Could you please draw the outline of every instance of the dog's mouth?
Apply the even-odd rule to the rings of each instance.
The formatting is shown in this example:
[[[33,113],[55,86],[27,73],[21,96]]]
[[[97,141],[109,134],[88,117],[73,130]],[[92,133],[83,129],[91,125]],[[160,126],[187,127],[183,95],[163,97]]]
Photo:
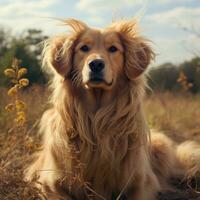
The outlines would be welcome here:
[[[89,88],[101,88],[106,89],[110,88],[113,84],[113,80],[110,82],[108,82],[102,78],[98,78],[100,77],[96,78],[92,78],[86,83],[86,87]]]
[[[105,79],[99,78],[92,78],[88,81],[95,84],[99,84],[106,81],[103,80]]]

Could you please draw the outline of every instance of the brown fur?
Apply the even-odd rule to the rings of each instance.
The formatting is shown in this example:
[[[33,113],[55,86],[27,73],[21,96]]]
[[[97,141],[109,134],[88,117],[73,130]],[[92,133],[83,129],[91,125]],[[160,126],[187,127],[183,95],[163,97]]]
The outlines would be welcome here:
[[[142,101],[145,83],[143,73],[154,56],[153,52],[146,39],[138,35],[137,23],[133,20],[118,22],[103,30],[92,29],[82,22],[72,19],[63,22],[72,28],[71,33],[56,37],[47,41],[44,51],[44,65],[53,69],[52,94],[51,99],[52,109],[45,112],[41,121],[41,130],[43,134],[43,150],[38,153],[38,158],[26,172],[26,178],[30,179],[37,175],[42,185],[38,185],[46,194],[48,200],[63,199],[117,199],[122,198],[138,200],[151,200],[156,198],[156,194],[161,188],[162,183],[174,173],[172,169],[176,166],[175,144],[167,137],[154,134],[152,139],[153,153],[152,158],[149,132],[142,109]],[[102,57],[106,61],[105,76],[105,82],[113,81],[111,86],[105,83],[94,85],[88,83],[88,60]],[[88,43],[92,49],[87,54],[79,51],[82,43]],[[108,45],[116,44],[118,50],[114,55],[107,52]]]

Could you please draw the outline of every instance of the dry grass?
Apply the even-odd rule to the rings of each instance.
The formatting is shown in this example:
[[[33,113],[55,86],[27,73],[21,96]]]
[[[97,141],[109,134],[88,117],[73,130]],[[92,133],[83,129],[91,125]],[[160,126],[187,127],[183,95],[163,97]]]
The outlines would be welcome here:
[[[194,140],[200,142],[200,95],[195,96],[188,93],[178,94],[164,93],[159,94],[152,94],[151,96],[147,96],[144,104],[148,122],[149,126],[153,129],[156,129],[162,131],[166,134],[174,139],[178,142],[182,142],[188,139]],[[170,192],[168,191],[160,195],[160,200],[191,200],[200,199],[200,179],[194,179],[192,180],[171,180],[171,184],[175,190]]]
[[[41,192],[34,188],[33,183],[28,183],[22,180],[23,173],[23,169],[30,161],[30,155],[39,148],[39,139],[37,135],[37,130],[36,126],[42,112],[47,106],[47,96],[45,90],[38,86],[34,86],[26,91],[20,96],[26,103],[28,108],[27,113],[27,130],[24,132],[16,129],[12,129],[11,118],[3,109],[6,104],[7,104],[8,100],[5,89],[1,89],[0,110],[0,200],[41,200]],[[176,94],[166,93],[164,94],[155,94],[147,97],[145,101],[145,108],[149,124],[151,128],[155,128],[163,131],[170,136],[175,137],[178,142],[190,138],[200,141],[200,96],[194,96],[187,94]],[[181,180],[172,180],[172,184],[177,188],[173,191],[160,195],[159,199],[164,200],[174,200],[198,199],[198,193],[193,191],[186,182],[178,182]],[[195,188],[198,181],[194,181],[188,184]]]
[[[147,96],[145,103],[145,108],[149,126],[156,129],[161,130],[170,136],[171,134],[179,142],[183,141],[187,139],[194,139],[200,141],[200,95],[195,96],[188,93],[179,94],[164,93],[160,94],[156,94],[151,96]]]
[[[23,175],[23,171],[26,166],[30,161],[30,156],[33,152],[38,150],[40,146],[39,142],[39,138],[37,135],[37,130],[36,126],[38,121],[38,118],[41,114],[45,108],[46,104],[44,103],[46,98],[46,94],[42,87],[34,86],[20,94],[20,98],[26,102],[27,106],[27,121],[25,127],[15,127],[13,123],[13,118],[12,114],[5,112],[4,108],[10,100],[7,96],[7,91],[4,89],[0,89],[0,94],[1,92],[3,98],[0,99],[0,200],[40,200],[43,195],[38,189],[34,187],[34,183],[28,183],[22,179]]]

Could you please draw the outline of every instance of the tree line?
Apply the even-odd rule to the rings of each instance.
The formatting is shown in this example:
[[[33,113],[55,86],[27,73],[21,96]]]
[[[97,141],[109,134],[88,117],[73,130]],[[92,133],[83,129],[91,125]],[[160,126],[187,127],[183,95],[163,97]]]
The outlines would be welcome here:
[[[14,36],[7,30],[0,28],[0,86],[3,87],[9,86],[7,80],[3,73],[4,69],[10,66],[14,57],[21,60],[21,66],[26,67],[28,70],[27,78],[29,79],[31,84],[43,84],[46,82],[45,77],[41,70],[41,60],[42,42],[48,38],[41,30],[33,29],[27,30],[20,34]],[[148,82],[151,88],[155,91],[165,91],[167,90],[176,92],[184,89],[190,91],[194,93],[200,92],[200,57],[194,57],[193,59],[184,62],[178,65],[175,65],[171,63],[165,63],[159,66],[154,66],[150,68],[148,78]]]
[[[194,57],[194,58],[188,61],[184,61],[184,62],[178,65],[175,65],[171,63],[165,63],[161,65],[156,67],[152,67],[150,71],[149,70],[148,80],[149,86],[155,91],[171,91],[176,92],[181,90],[185,90],[189,91],[193,93],[197,93],[200,92],[200,57]]]
[[[27,78],[29,79],[30,83],[38,83],[40,84],[45,83],[45,78],[41,70],[41,66],[40,59],[41,61],[42,41],[43,41],[48,38],[41,30],[34,29],[30,29],[16,36],[11,35],[9,30],[1,29],[0,30],[0,86],[7,86],[8,84],[7,79],[4,75],[3,71],[7,68],[11,66],[14,57],[21,61],[21,66],[26,67],[28,70]]]

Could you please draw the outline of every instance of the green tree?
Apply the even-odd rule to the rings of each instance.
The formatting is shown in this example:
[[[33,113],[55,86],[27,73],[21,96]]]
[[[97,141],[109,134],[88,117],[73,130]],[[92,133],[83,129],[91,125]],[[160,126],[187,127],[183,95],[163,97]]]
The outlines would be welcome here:
[[[149,72],[149,84],[151,88],[155,91],[176,90],[178,89],[177,80],[179,75],[179,71],[178,67],[177,67],[171,63],[166,63],[156,67],[152,67],[152,68]]]
[[[200,92],[200,58],[198,57],[196,57],[189,61],[187,61],[183,63],[179,66],[180,71],[184,71],[183,72],[186,76],[188,80],[188,82],[192,83],[193,85],[194,86],[190,89],[191,91],[191,92],[195,93]]]
[[[155,91],[167,91],[165,90],[176,91],[182,89],[182,88],[181,84],[177,82],[177,81],[181,72],[182,73],[187,77],[187,80],[188,84],[192,84],[192,87],[187,89],[193,93],[195,93],[200,92],[200,59],[199,57],[195,57],[189,61],[186,61],[176,66],[170,63],[166,63],[156,67],[152,67],[149,72],[149,80],[148,82],[151,88]]]
[[[27,67],[28,71],[27,78],[29,79],[31,83],[44,83],[45,79],[43,73],[42,73],[40,64],[41,56],[42,45],[38,45],[48,37],[44,36],[40,30],[30,29],[25,32],[21,35],[17,37],[11,37],[13,38],[9,41],[8,41],[5,35],[6,34],[2,32],[2,43],[0,43],[4,47],[2,51],[1,50],[0,69],[0,85],[3,86],[8,84],[6,80],[3,76],[3,73],[4,69],[10,66],[14,57],[21,60],[22,61],[21,66]]]

